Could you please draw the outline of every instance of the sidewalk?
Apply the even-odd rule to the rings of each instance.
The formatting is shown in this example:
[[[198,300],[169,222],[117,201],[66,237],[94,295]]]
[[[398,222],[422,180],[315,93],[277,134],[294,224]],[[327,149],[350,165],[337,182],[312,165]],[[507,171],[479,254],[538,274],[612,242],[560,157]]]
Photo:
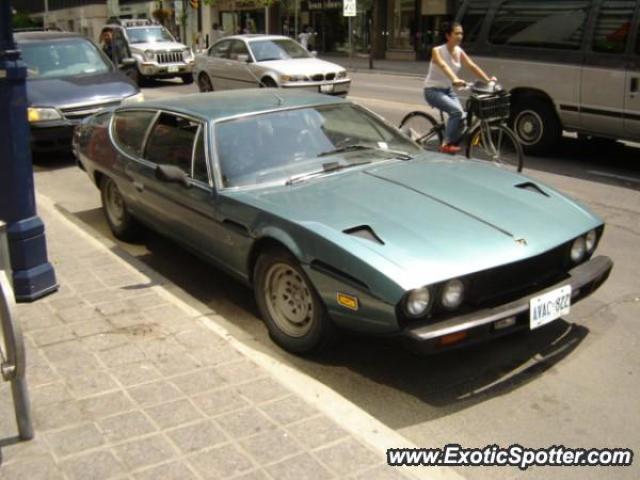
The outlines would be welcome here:
[[[230,478],[237,479],[325,479],[334,478],[373,479],[419,478],[427,472],[387,468],[385,454],[343,428],[333,419],[282,385],[277,378],[236,349],[232,342],[207,328],[205,319],[167,291],[165,287],[132,267],[41,199],[38,212],[46,225],[49,253],[61,286],[60,291],[35,303],[18,305],[18,319],[24,332],[28,358],[27,373],[36,438],[30,442],[19,442],[8,383],[0,382],[0,478],[15,479],[175,479]]]
[[[373,69],[370,69],[369,59],[367,55],[356,54],[351,58],[345,56],[331,55],[327,55],[323,54],[320,58],[323,60],[335,63],[342,66],[350,71],[362,73],[378,73],[400,75],[420,77],[425,77],[428,70],[429,62],[422,60],[410,61],[388,60],[380,60],[374,59],[372,62]]]

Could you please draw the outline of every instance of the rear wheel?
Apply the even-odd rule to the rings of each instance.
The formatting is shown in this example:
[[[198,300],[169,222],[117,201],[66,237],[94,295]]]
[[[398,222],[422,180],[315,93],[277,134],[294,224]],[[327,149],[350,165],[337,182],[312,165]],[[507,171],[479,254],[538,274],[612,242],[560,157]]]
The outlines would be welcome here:
[[[492,125],[488,126],[488,132],[483,132],[480,124],[469,133],[466,151],[466,157],[495,162],[498,165],[503,166],[521,173],[523,166],[523,157],[522,148],[516,136],[509,128],[504,125]]]
[[[562,128],[559,120],[551,105],[543,99],[532,97],[530,98],[521,98],[515,101],[511,108],[511,120],[510,124],[520,141],[525,152],[529,154],[539,154],[546,153],[558,143],[562,133]]]
[[[406,115],[400,123],[399,128],[424,148],[430,150],[437,150],[442,143],[443,139],[443,125],[435,120],[431,115],[421,111],[414,111]]]
[[[198,77],[198,87],[201,93],[202,92],[210,92],[214,90],[213,87],[211,80],[207,74],[205,73],[201,73]]]
[[[287,351],[298,354],[317,353],[329,347],[336,337],[336,328],[326,312],[325,307],[310,281],[293,255],[282,249],[271,249],[259,255],[254,271],[254,291],[257,304],[273,341]]]
[[[101,197],[103,210],[108,224],[115,237],[125,241],[134,239],[140,234],[140,227],[137,221],[129,213],[123,198],[115,182],[110,177],[103,177],[100,183]]]

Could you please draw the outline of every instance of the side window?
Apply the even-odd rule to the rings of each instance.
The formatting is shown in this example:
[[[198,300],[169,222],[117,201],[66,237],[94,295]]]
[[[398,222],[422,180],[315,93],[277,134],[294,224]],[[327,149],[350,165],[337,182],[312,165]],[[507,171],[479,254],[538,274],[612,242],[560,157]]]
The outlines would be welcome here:
[[[584,34],[584,30],[591,1],[581,0],[570,1],[562,0],[546,1],[532,0],[507,0],[500,7],[491,26],[489,37],[491,43],[499,45],[562,49],[575,50],[580,48]]]
[[[231,40],[224,40],[217,43],[210,48],[209,52],[209,56],[220,58],[228,58],[229,50],[231,44]]]
[[[237,60],[239,55],[246,55],[250,57],[249,52],[244,42],[235,39],[232,43],[229,57],[233,60]]]
[[[625,0],[627,1],[611,1],[602,3],[598,16],[593,37],[592,47],[593,51],[608,53],[624,53],[630,33],[632,20],[637,1]]]
[[[207,170],[203,128],[200,128],[196,139],[195,151],[193,165],[193,172],[192,176],[194,180],[200,181],[206,184],[209,184],[209,178]]]
[[[120,111],[115,114],[114,127],[114,138],[119,147],[129,154],[135,156],[140,156],[144,137],[149,125],[155,115],[155,112],[149,111]]]
[[[146,147],[144,157],[151,162],[158,164],[174,165],[180,168],[187,174],[191,174],[191,164],[195,138],[199,125],[199,123],[186,118],[167,113],[162,113],[155,124],[152,128]]]
[[[476,40],[482,28],[483,23],[489,8],[489,0],[472,0],[467,3],[467,7],[461,20],[462,27],[463,27],[465,43],[470,43]]]

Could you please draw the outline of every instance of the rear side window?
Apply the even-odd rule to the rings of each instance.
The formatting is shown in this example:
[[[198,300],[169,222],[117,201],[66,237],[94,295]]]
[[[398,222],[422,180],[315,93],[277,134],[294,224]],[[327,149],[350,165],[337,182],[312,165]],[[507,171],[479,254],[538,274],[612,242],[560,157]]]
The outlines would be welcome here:
[[[482,28],[483,22],[487,14],[489,7],[489,0],[472,0],[466,3],[468,5],[461,20],[464,33],[464,38],[465,42],[474,42],[477,38]]]
[[[193,179],[197,180],[206,184],[209,184],[209,178],[207,169],[206,158],[204,147],[204,129],[200,127],[197,137],[193,165],[193,173],[192,175]]]
[[[114,121],[114,138],[119,147],[129,154],[135,156],[140,156],[144,137],[151,121],[155,115],[155,112],[147,111],[125,111],[116,113]]]
[[[173,165],[179,167],[186,173],[191,176],[192,171],[191,168],[194,145],[196,134],[198,132],[199,122],[175,115],[167,113],[162,113],[153,127],[146,147],[145,156],[146,159],[157,164]]]
[[[228,58],[231,41],[229,40],[224,40],[217,43],[209,49],[209,56],[220,58]]]
[[[623,1],[611,1],[603,2],[596,23],[593,39],[592,49],[597,52],[612,53],[624,53],[627,45],[627,40],[630,35],[632,20],[636,4],[636,0],[625,0]]]
[[[497,12],[490,30],[489,38],[491,43],[499,45],[518,46],[572,50],[579,49],[582,41],[589,8],[591,2],[583,0],[559,0],[551,1],[529,0],[507,0],[502,4]]]

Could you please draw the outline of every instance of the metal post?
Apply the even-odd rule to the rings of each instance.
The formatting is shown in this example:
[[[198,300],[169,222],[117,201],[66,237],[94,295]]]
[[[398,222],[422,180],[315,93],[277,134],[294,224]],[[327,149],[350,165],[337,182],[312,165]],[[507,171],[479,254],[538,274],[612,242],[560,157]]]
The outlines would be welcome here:
[[[0,220],[6,222],[12,270],[13,289],[17,301],[32,301],[56,290],[57,286],[54,270],[47,257],[46,242],[43,223],[36,213],[30,146],[30,132],[27,120],[26,68],[15,45],[11,25],[11,2],[0,0],[0,173]]]
[[[294,38],[297,42],[298,38],[298,33],[299,23],[298,19],[299,9],[299,4],[300,0],[294,0],[295,4],[294,25]]]
[[[350,16],[348,17],[349,39],[349,64],[351,70],[353,67],[353,39],[352,22],[352,18],[354,18]]]
[[[49,12],[48,5],[48,0],[44,0],[44,10],[43,23],[43,27],[46,29],[48,26],[48,10]]]

